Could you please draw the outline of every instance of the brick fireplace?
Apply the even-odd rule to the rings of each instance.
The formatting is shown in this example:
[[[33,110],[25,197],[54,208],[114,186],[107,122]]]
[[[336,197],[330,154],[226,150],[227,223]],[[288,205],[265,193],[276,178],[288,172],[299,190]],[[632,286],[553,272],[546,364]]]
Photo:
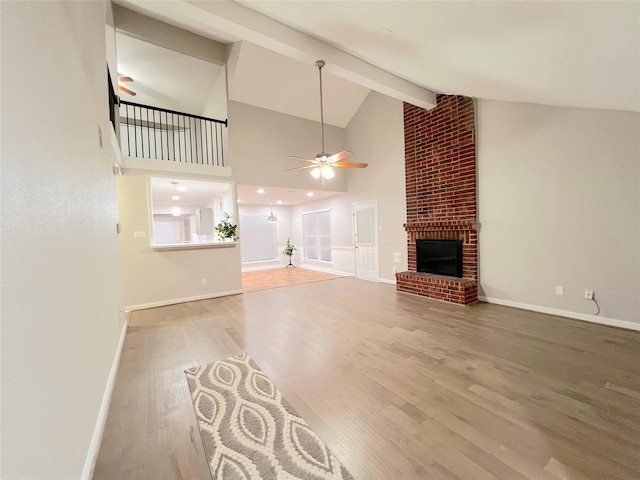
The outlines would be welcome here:
[[[477,301],[478,277],[475,118],[473,98],[438,94],[436,107],[429,111],[404,103],[405,162],[407,222],[404,226],[407,233],[408,261],[408,271],[396,274],[397,290],[454,303],[467,304]],[[462,278],[416,272],[416,239],[462,239],[463,273]]]

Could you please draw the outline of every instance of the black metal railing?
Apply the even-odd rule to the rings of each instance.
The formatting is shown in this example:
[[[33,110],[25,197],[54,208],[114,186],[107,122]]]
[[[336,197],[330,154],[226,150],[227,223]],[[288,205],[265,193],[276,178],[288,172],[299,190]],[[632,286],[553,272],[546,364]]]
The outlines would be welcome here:
[[[120,111],[121,142],[123,154],[134,157],[164,160],[174,162],[218,166],[225,166],[224,153],[225,149],[227,121],[214,119],[120,100]]]

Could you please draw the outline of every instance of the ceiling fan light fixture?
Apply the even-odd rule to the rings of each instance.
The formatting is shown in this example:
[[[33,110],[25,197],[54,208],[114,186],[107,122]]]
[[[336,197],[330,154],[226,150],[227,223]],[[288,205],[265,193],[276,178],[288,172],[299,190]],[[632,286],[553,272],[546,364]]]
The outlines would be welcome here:
[[[296,171],[306,169],[313,169],[309,171],[315,179],[321,179],[323,190],[325,187],[325,181],[335,177],[335,173],[331,167],[333,166],[343,168],[366,168],[368,164],[364,163],[344,162],[344,160],[350,157],[354,153],[346,150],[333,154],[326,153],[325,148],[325,130],[324,119],[323,96],[322,70],[325,65],[324,60],[317,60],[315,64],[318,69],[319,84],[321,142],[321,153],[316,154],[313,158],[306,158],[295,156],[287,156],[291,158],[312,164],[296,168],[285,170],[285,172]]]
[[[331,179],[335,177],[335,172],[333,168],[326,164],[324,164],[319,167],[314,168],[310,172],[312,176],[316,179],[322,178],[326,180]]]
[[[324,165],[322,169],[322,177],[328,180],[331,179],[335,177],[335,173],[333,168],[327,165]]]

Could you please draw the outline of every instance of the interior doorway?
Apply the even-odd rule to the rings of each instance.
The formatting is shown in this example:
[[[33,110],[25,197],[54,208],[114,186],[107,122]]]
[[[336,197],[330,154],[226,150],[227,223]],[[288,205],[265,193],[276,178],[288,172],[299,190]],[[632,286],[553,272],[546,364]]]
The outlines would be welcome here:
[[[353,203],[353,223],[356,272],[356,278],[374,281],[379,281],[379,264],[378,231],[377,200]]]

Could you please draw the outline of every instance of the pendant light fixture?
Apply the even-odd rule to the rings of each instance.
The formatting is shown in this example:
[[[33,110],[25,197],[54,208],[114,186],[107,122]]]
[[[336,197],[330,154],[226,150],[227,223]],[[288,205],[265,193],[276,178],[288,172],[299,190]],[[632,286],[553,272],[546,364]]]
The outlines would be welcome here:
[[[172,200],[174,201],[174,205],[172,208],[172,216],[177,217],[181,216],[181,211],[178,205],[177,204],[177,200],[179,200],[179,195],[177,195],[177,188],[178,182],[172,181],[174,182],[170,182],[173,184],[173,193]]]
[[[267,218],[267,223],[277,223],[278,221],[277,217],[274,215],[273,210],[273,202],[271,199],[270,205],[271,209],[270,214]]]

